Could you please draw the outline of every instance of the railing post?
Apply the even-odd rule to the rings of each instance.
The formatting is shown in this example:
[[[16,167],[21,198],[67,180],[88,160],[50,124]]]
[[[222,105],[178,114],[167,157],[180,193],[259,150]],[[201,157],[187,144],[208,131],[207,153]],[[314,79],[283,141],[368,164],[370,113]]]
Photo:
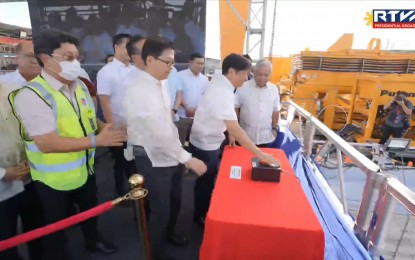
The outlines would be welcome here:
[[[357,236],[361,242],[367,245],[366,241],[367,237],[366,238],[366,233],[368,229],[368,223],[370,212],[371,203],[373,200],[374,193],[377,189],[383,179],[383,177],[376,172],[368,171],[366,175],[367,176],[366,181],[360,206],[356,220],[354,229]]]
[[[307,119],[306,124],[306,128],[304,140],[303,142],[304,146],[303,151],[303,155],[307,158],[309,158],[312,153],[312,143],[315,132],[315,127],[311,121]]]
[[[348,210],[346,194],[344,177],[343,164],[342,152],[341,151],[338,147],[336,147],[337,157],[338,167],[339,173],[340,191],[341,194],[340,194],[343,207],[343,210],[345,214],[348,214]]]
[[[368,232],[367,238],[368,244],[368,248],[370,253],[373,258],[380,256],[380,251],[383,245],[384,240],[387,234],[387,228],[390,221],[393,215],[394,210],[396,205],[396,201],[391,194],[387,190],[388,181],[386,177],[383,182],[379,191],[379,195],[372,218]]]
[[[318,158],[316,157],[322,156],[325,152],[326,154],[326,152],[332,144],[328,139],[323,145],[317,152],[315,157]]]
[[[144,198],[138,199],[133,200],[134,215],[137,220],[138,234],[141,241],[142,252],[144,260],[152,260],[152,254],[151,250],[149,237],[146,220],[146,214],[144,206]],[[133,174],[129,179],[129,183],[132,190],[133,191],[140,188],[143,188],[144,184],[144,179],[142,175],[137,174]],[[133,193],[133,199],[134,197],[134,191]]]

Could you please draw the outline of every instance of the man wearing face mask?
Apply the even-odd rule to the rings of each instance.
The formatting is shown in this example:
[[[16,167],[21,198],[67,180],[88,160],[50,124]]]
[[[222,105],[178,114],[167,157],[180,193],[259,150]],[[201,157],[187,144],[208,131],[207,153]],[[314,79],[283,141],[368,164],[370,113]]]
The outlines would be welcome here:
[[[39,64],[42,68],[41,74],[31,81],[24,87],[11,93],[9,97],[9,101],[21,127],[20,134],[25,143],[26,151],[30,167],[30,171],[44,214],[44,225],[54,223],[67,217],[67,210],[71,204],[75,204],[79,206],[80,211],[85,211],[97,205],[95,176],[93,172],[94,156],[96,147],[119,146],[126,140],[125,132],[112,130],[109,125],[105,125],[98,135],[94,135],[97,129],[94,105],[86,87],[78,78],[80,74],[81,67],[78,61],[78,39],[59,31],[49,30],[40,33],[34,40],[34,51]],[[98,251],[108,254],[113,253],[117,250],[110,244],[99,237],[97,226],[97,219],[93,218],[81,224],[86,244],[86,249],[90,251]],[[42,259],[70,259],[69,253],[65,247],[66,242],[63,230],[44,237],[42,242],[44,251]]]

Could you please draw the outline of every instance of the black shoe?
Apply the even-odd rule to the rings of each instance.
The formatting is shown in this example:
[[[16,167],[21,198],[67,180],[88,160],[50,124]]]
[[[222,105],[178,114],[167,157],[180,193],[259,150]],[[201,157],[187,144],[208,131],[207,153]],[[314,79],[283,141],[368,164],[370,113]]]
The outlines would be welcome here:
[[[87,251],[96,252],[100,252],[106,254],[112,254],[116,252],[117,252],[117,248],[115,246],[110,243],[103,240],[98,240],[93,244],[87,245],[86,248]]]
[[[186,236],[174,234],[168,236],[168,241],[172,244],[176,246],[183,247],[188,245],[189,241]]]
[[[205,224],[205,218],[203,217],[193,217],[193,220],[195,224],[202,228],[204,228]]]

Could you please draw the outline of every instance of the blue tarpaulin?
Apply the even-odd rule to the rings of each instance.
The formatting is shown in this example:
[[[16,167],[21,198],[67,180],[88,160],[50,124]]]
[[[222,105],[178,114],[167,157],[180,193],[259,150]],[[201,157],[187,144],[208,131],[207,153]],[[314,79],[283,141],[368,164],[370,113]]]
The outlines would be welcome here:
[[[369,254],[358,240],[349,226],[341,215],[333,205],[327,196],[321,183],[317,178],[309,164],[302,155],[302,148],[299,141],[292,132],[288,131],[282,133],[280,131],[277,139],[272,146],[274,148],[279,148],[284,150],[296,174],[300,181],[304,191],[322,226],[325,236],[325,260],[350,260],[371,259]]]

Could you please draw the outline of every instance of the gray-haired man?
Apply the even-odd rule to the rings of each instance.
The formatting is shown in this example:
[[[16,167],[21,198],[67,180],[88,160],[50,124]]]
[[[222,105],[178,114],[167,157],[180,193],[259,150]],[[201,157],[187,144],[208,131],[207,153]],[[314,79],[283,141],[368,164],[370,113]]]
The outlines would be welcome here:
[[[276,139],[280,107],[280,102],[279,91],[276,86],[269,82],[272,70],[272,65],[269,61],[264,59],[259,61],[254,68],[253,78],[243,84],[245,85],[235,91],[235,108],[240,121],[240,125],[245,131],[253,142],[259,147],[267,147]],[[230,136],[231,143],[233,143],[233,137]]]

